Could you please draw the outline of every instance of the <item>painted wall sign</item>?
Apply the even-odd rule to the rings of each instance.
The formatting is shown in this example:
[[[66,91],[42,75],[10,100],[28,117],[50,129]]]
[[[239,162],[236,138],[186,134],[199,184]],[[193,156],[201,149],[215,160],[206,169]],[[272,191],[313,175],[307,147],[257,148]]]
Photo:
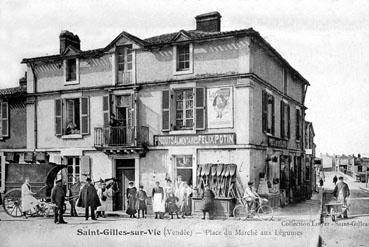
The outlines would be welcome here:
[[[220,87],[218,88],[208,88],[207,91],[208,95],[207,96],[207,107],[208,109],[207,114],[208,124],[208,128],[229,128],[233,127],[233,102],[232,87]]]
[[[201,145],[231,145],[236,144],[235,137],[235,133],[225,133],[223,134],[215,134],[193,135],[166,135],[154,136],[154,142],[156,146],[172,146]]]
[[[286,140],[273,137],[270,137],[269,135],[268,140],[268,144],[270,147],[281,148],[287,148],[287,142]]]

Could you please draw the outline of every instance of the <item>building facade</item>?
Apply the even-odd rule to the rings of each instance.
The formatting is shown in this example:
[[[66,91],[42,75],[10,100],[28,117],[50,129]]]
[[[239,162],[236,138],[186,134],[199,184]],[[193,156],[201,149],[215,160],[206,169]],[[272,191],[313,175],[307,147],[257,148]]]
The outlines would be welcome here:
[[[90,176],[95,180],[116,177],[120,182],[121,188],[118,200],[110,209],[118,210],[125,209],[125,188],[131,179],[137,184],[142,184],[149,192],[157,180],[163,183],[168,179],[177,181],[178,177],[195,188],[203,186],[201,167],[208,165],[236,166],[236,181],[226,180],[242,188],[251,180],[259,187],[260,181],[267,183],[268,191],[279,199],[280,195],[286,203],[300,200],[306,191],[305,179],[310,172],[305,164],[305,108],[304,101],[309,83],[267,42],[253,29],[221,32],[221,14],[215,12],[196,16],[196,29],[188,31],[183,30],[142,40],[124,31],[104,48],[82,52],[79,36],[65,30],[60,36],[60,54],[50,56],[22,59],[28,69],[27,91],[28,95],[27,111],[27,148],[46,153],[52,162],[68,164],[68,168],[64,175],[70,184]],[[230,171],[221,175],[227,177]]]

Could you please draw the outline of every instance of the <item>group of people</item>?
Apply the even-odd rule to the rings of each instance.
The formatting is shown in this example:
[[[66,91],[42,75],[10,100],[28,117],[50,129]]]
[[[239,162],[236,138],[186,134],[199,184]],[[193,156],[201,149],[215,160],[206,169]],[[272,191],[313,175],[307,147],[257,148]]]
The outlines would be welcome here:
[[[192,188],[185,182],[181,181],[180,176],[178,180],[174,185],[170,179],[166,179],[166,186],[164,187],[160,186],[160,182],[158,180],[155,184],[155,186],[152,190],[151,197],[152,201],[153,211],[155,214],[155,219],[163,219],[166,212],[170,215],[172,219],[175,214],[177,218],[184,218],[191,213],[190,200],[192,193]],[[134,182],[130,180],[129,185],[126,193],[128,202],[127,203],[128,206],[126,212],[132,218],[136,218],[136,213],[138,213],[137,217],[140,218],[140,214],[144,219],[147,212],[147,208],[148,196],[142,185],[139,186],[139,190],[134,186]]]

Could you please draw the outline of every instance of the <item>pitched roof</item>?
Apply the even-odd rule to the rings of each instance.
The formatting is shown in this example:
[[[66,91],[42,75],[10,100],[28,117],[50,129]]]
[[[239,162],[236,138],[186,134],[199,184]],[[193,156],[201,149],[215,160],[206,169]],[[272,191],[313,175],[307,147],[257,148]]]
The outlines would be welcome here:
[[[0,97],[5,96],[19,96],[25,94],[26,94],[27,90],[26,87],[22,87],[18,86],[19,87],[15,87],[0,89]]]

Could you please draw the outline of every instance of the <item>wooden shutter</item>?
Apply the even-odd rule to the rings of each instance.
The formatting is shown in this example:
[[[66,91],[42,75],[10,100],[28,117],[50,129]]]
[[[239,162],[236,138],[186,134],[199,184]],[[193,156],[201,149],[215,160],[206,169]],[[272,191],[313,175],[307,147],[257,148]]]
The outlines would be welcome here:
[[[290,121],[291,123],[290,118],[290,106],[291,105],[287,104],[287,119],[288,117],[287,122],[287,137],[290,138]]]
[[[1,102],[1,113],[2,137],[8,137],[9,135],[9,111],[8,102]]]
[[[271,125],[272,129],[271,131],[273,136],[274,134],[275,136],[275,100],[274,96],[270,96],[272,100],[272,127]]]
[[[265,132],[267,131],[268,125],[268,114],[267,105],[268,97],[267,92],[263,90],[262,93],[262,131]]]
[[[56,99],[55,102],[55,135],[57,136],[61,136],[63,134],[62,117],[62,99]]]
[[[80,167],[81,171],[80,172],[81,174],[86,176],[90,176],[91,171],[90,162],[90,157],[88,156],[81,156],[80,161]]]
[[[285,104],[283,100],[281,100],[280,107],[280,120],[281,118],[280,124],[281,138],[284,138],[285,136],[285,116],[284,112],[285,112],[284,108]]]
[[[106,95],[104,96],[103,97],[103,125],[104,127],[108,127],[110,123],[110,95]]]
[[[162,93],[162,131],[170,131],[170,91],[168,90],[164,90]]]
[[[82,97],[81,99],[80,108],[81,106],[80,110],[81,114],[80,113],[81,121],[80,119],[81,127],[81,134],[84,135],[88,135],[90,132],[90,128],[89,111],[89,97]]]
[[[299,120],[300,116],[299,111],[300,110],[296,109],[296,115],[295,113],[296,117],[295,115],[296,119],[296,132],[295,130],[296,134],[295,132],[296,136],[296,140],[300,140],[300,134],[299,136],[300,132],[300,122],[299,124],[300,118]]]
[[[206,125],[205,113],[206,101],[205,103],[206,97],[205,91],[206,92],[205,88],[196,88],[196,105],[195,109],[196,113],[196,130],[204,130]]]

